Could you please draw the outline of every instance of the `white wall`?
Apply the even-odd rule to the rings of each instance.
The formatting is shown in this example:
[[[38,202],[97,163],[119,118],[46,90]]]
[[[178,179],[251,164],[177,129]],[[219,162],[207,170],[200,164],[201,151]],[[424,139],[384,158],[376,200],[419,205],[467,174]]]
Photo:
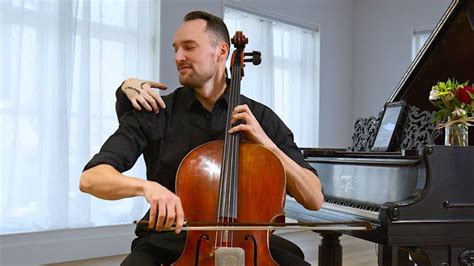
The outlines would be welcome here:
[[[0,265],[11,266],[32,266],[101,257],[112,256],[129,253],[131,242],[135,237],[134,232],[135,224],[127,224],[125,225],[120,225],[84,228],[65,229],[14,234],[8,235],[0,235]],[[93,265],[91,264],[77,264],[80,265]]]
[[[378,113],[402,77],[411,62],[412,31],[414,27],[436,24],[450,4],[450,0],[354,0],[353,28],[354,32],[353,49],[354,58],[353,62],[354,84],[353,115],[354,120],[359,117],[369,117]]]
[[[168,85],[168,91],[165,93],[170,93],[179,86],[179,82],[176,67],[174,63],[174,51],[172,47],[172,44],[175,32],[181,23],[184,15],[193,10],[203,10],[222,17],[223,11],[223,5],[222,0],[202,0],[198,1],[192,0],[161,0],[161,15],[160,20],[161,30],[160,39],[161,37],[160,50],[160,81]]]

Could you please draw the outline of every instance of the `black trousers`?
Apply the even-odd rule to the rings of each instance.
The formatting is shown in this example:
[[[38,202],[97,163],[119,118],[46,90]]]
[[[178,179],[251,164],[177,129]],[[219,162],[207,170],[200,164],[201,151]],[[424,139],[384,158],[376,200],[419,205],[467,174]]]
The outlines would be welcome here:
[[[177,260],[181,254],[186,240],[186,234],[182,233],[177,235],[171,232],[169,233],[151,234],[139,237],[132,242],[131,252],[120,265],[125,266],[136,266],[134,265],[148,266],[164,264],[170,264]],[[311,265],[304,260],[304,255],[301,249],[296,245],[290,241],[276,235],[272,235],[270,239],[270,252],[275,261],[282,266],[287,265],[295,266],[300,265]]]

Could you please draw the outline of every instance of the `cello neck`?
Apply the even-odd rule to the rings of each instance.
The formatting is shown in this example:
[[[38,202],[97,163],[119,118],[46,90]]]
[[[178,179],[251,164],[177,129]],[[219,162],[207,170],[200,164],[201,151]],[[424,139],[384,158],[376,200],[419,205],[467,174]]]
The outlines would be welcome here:
[[[237,213],[238,166],[240,134],[236,133],[231,135],[228,131],[235,125],[231,125],[232,113],[235,107],[240,104],[240,85],[243,72],[244,48],[246,39],[241,32],[232,38],[232,42],[238,47],[233,53],[231,63],[231,73],[232,77],[229,89],[229,96],[225,136],[220,181],[220,185],[218,203],[218,221],[225,222],[230,222],[229,219],[237,219]]]

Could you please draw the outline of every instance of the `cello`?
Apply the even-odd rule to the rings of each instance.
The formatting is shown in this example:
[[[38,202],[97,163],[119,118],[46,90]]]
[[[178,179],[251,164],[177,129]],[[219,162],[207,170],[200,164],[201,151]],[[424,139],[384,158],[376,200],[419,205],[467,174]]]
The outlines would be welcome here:
[[[247,141],[241,141],[238,133],[230,134],[232,112],[236,106],[240,104],[240,84],[243,73],[244,62],[260,63],[260,56],[259,52],[245,53],[244,49],[249,40],[241,32],[237,32],[232,39],[235,48],[231,60],[231,74],[230,93],[225,138],[207,143],[197,147],[187,154],[180,164],[176,176],[176,193],[181,200],[187,224],[198,223],[216,224],[223,227],[219,230],[208,230],[188,231],[185,247],[180,258],[176,261],[174,265],[277,265],[270,254],[269,243],[271,230],[226,230],[227,226],[242,224],[269,224],[285,216],[283,210],[286,191],[286,179],[284,167],[278,158],[272,152],[261,145]],[[246,56],[252,56],[252,59],[245,59]]]

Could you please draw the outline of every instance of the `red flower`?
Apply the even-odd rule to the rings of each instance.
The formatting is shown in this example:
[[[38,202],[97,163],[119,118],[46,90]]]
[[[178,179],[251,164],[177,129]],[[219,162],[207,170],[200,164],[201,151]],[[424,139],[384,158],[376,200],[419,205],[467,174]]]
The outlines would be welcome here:
[[[471,96],[469,94],[470,92],[473,96],[474,94],[474,89],[471,84],[462,88],[458,88],[456,92],[457,97],[461,100],[460,101],[466,104],[471,104],[472,100]]]

